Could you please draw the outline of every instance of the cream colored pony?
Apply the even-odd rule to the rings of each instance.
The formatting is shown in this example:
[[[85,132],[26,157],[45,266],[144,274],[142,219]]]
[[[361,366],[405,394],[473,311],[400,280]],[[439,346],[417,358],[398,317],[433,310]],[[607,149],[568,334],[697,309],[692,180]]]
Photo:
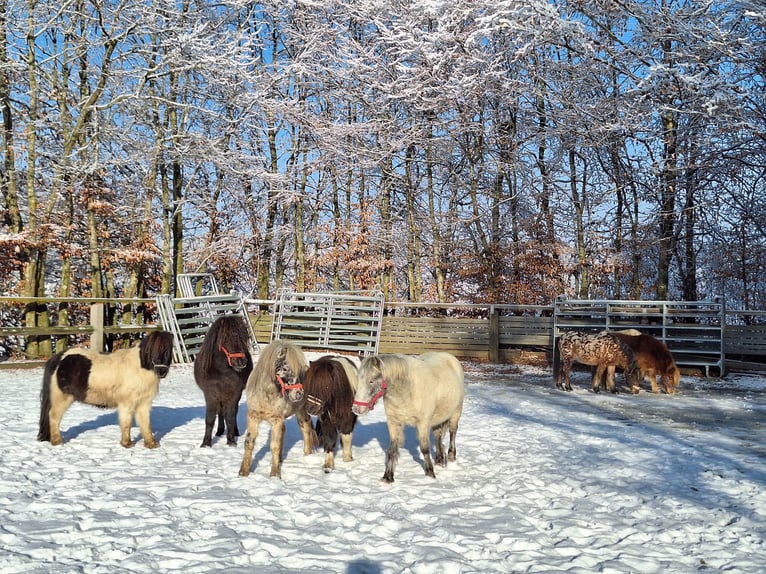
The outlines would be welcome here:
[[[304,438],[304,454],[310,455],[315,445],[315,436],[311,423],[311,419],[304,406],[303,378],[308,366],[305,356],[299,347],[282,341],[274,341],[265,347],[260,353],[256,364],[248,379],[245,390],[247,405],[247,429],[244,442],[244,451],[239,473],[240,477],[250,475],[255,443],[258,435],[259,426],[262,421],[267,421],[271,427],[270,449],[271,453],[271,477],[281,477],[281,466],[283,451],[286,418],[295,415]]]
[[[456,458],[455,439],[464,399],[464,373],[460,362],[451,354],[444,352],[429,352],[416,357],[405,355],[379,355],[365,358],[361,363],[358,374],[358,385],[353,404],[353,411],[360,416],[371,410],[378,399],[384,398],[390,443],[386,458],[386,466],[382,480],[389,483],[394,481],[394,474],[400,447],[404,441],[404,425],[416,427],[426,476],[435,477],[434,468],[430,453],[430,431],[433,431],[436,448],[436,464],[446,466],[448,459],[453,462]],[[450,432],[448,456],[445,456],[442,437],[448,427]]]

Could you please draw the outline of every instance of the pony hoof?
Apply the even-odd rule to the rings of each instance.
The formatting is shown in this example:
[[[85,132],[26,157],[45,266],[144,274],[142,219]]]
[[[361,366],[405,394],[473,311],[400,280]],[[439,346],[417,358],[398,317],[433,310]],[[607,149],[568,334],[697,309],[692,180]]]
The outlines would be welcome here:
[[[231,441],[227,441],[227,446],[236,447],[237,445],[237,441],[235,440],[229,440]]]
[[[145,442],[144,445],[147,448],[151,449],[155,449],[160,447],[160,443],[158,442]]]
[[[203,441],[201,445],[200,444],[200,448],[208,448],[212,447],[212,443],[207,441]]]
[[[323,467],[323,470],[325,474],[330,474],[334,469],[330,467]]]
[[[131,440],[130,442],[123,442],[119,443],[125,448],[131,448],[135,445],[134,444]]]
[[[390,477],[386,475],[385,475],[381,478],[381,482],[385,483],[390,484],[394,482],[394,480],[393,476]]]

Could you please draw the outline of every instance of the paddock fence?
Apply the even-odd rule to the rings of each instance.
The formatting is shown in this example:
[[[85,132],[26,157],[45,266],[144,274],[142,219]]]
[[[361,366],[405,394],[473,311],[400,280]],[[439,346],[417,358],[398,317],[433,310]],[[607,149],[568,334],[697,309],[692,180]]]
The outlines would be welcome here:
[[[387,302],[383,304],[377,353],[418,353],[428,350],[445,350],[465,359],[505,362],[518,361],[528,351],[549,355],[558,332],[568,329],[636,328],[662,338],[671,349],[681,366],[700,368],[720,375],[730,368],[766,370],[766,311],[724,309],[722,301],[680,302],[568,301],[562,298],[551,305],[536,306],[497,304],[416,304]],[[37,363],[56,351],[78,344],[108,350],[130,345],[141,335],[161,326],[157,301],[153,299],[34,298],[2,297],[0,301],[0,366],[21,366]],[[244,299],[244,305],[257,343],[268,343],[276,331],[275,300]],[[31,311],[38,315],[37,325],[26,326]],[[324,349],[310,343],[298,341],[308,349]]]

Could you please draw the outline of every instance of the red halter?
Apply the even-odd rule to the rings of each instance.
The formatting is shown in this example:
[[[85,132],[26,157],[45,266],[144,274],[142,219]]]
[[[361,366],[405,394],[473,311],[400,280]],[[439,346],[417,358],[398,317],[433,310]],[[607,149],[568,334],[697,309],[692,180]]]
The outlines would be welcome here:
[[[287,385],[284,381],[281,376],[275,374],[275,377],[279,384],[281,388],[281,393],[284,398],[286,391],[296,389],[303,389],[303,384],[299,382],[291,385]]]
[[[230,353],[223,345],[219,345],[219,350],[225,354],[229,366],[233,368],[232,361],[233,358],[245,358],[246,356],[244,352],[236,353]]]
[[[367,407],[372,411],[376,402],[384,395],[387,388],[387,384],[384,378],[381,386],[381,390],[374,395],[369,402],[366,402],[354,400],[352,404],[360,406]]]

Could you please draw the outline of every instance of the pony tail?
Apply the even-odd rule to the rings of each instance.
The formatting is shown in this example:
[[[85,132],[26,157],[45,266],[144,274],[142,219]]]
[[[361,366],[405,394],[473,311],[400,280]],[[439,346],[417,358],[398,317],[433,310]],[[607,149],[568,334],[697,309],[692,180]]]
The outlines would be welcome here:
[[[631,374],[640,380],[640,369],[634,352],[631,346],[619,337],[613,336],[613,337],[619,344],[621,350],[626,360],[626,375]]]
[[[49,442],[51,438],[49,413],[51,406],[50,388],[53,374],[56,370],[62,358],[63,353],[59,353],[54,355],[46,362],[40,396],[40,410],[39,427],[37,441],[45,441]]]

